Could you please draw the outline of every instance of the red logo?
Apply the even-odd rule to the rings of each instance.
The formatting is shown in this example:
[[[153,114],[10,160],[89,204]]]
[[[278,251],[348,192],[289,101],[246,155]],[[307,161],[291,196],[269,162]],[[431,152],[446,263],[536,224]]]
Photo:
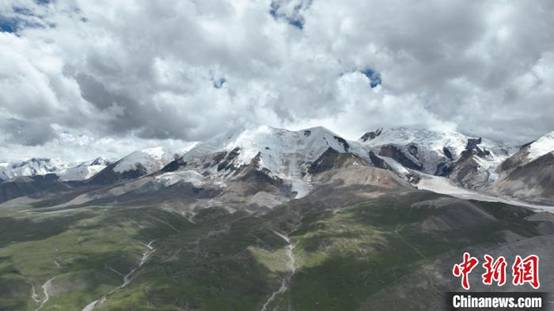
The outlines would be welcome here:
[[[453,267],[453,275],[457,277],[462,277],[462,287],[467,290],[470,289],[469,280],[469,275],[473,269],[477,266],[478,262],[479,262],[477,258],[471,256],[468,252],[464,252],[463,257],[463,261],[459,264],[455,264]]]
[[[514,286],[524,285],[526,283],[530,284],[534,289],[538,289],[540,287],[539,274],[539,260],[538,256],[534,255],[530,255],[523,259],[518,255],[515,259],[512,269],[513,280],[512,282]]]
[[[485,272],[482,277],[483,284],[488,285],[492,285],[493,281],[497,282],[497,286],[503,286],[506,282],[506,270],[507,264],[506,259],[502,256],[498,257],[495,261],[494,258],[488,255],[484,255],[485,262],[483,265]]]
[[[517,255],[512,266],[512,285],[517,286],[528,284],[535,289],[540,288],[539,271],[539,257],[535,255],[530,255],[524,258]],[[496,259],[489,255],[484,255],[483,269],[485,270],[481,277],[483,285],[491,286],[494,282],[498,286],[502,286],[506,284],[507,280],[507,268],[508,264],[504,256],[500,256]],[[469,276],[475,267],[478,265],[479,261],[476,257],[472,257],[469,252],[464,252],[462,262],[454,265],[452,271],[454,276],[461,279],[461,285],[465,290],[470,290]]]

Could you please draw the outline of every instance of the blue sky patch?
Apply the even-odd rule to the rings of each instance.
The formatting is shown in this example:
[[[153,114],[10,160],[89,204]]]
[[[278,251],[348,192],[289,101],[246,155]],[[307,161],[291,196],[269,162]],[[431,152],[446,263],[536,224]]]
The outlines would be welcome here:
[[[11,19],[0,16],[0,32],[4,32],[13,33],[17,31],[17,22]]]
[[[12,6],[11,10],[8,14],[0,15],[0,32],[16,33],[20,31],[25,28],[34,28],[55,27],[55,24],[48,24],[44,23],[44,19],[40,15],[36,15],[32,10],[26,7],[20,6]],[[41,4],[50,3],[50,1],[45,1],[43,0],[36,2]]]
[[[305,20],[303,16],[300,13],[302,10],[307,8],[312,1],[306,1],[306,4],[302,1],[294,7],[293,12],[288,14],[283,11],[281,5],[276,1],[271,1],[269,13],[275,20],[281,20],[285,21],[290,25],[296,28],[301,30],[304,28]]]
[[[370,81],[370,84],[371,88],[374,88],[378,86],[379,85],[381,85],[382,81],[380,73],[369,67],[359,71],[361,73],[367,77]]]

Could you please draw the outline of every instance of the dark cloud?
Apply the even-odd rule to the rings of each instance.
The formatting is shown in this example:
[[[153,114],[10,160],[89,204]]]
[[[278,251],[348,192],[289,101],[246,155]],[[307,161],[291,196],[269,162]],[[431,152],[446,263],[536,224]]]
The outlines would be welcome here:
[[[50,140],[56,136],[50,124],[35,121],[33,122],[11,118],[4,120],[0,119],[0,129],[7,134],[6,138],[7,142],[15,143],[28,146],[32,146],[39,145]]]
[[[80,73],[75,76],[76,81],[79,85],[81,92],[82,97],[89,102],[99,109],[104,110],[110,107],[113,107],[113,105],[123,101],[120,97],[110,93],[103,84],[90,75]]]

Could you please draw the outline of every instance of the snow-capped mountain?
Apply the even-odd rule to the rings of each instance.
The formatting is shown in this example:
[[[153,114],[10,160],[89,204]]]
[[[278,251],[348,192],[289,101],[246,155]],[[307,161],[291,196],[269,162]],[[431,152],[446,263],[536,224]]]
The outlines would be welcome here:
[[[554,153],[554,130],[526,146],[527,148],[524,147],[528,153],[527,156],[527,160],[530,162],[535,160],[543,156],[548,153]]]
[[[262,171],[272,178],[276,178],[291,184],[295,192],[304,193],[309,185],[309,177],[310,169],[327,150],[358,155],[362,158],[368,159],[367,151],[360,143],[348,141],[321,126],[298,131],[291,131],[263,126],[257,128],[240,132],[226,133],[204,143],[200,143],[182,157],[169,164],[167,169],[173,171],[180,166],[186,166],[187,170],[193,169],[205,175],[209,175],[215,178],[226,178],[238,176],[241,169],[253,166],[257,171]]]
[[[252,194],[259,191],[294,197],[301,197],[312,191],[324,172],[348,169],[348,175],[358,166],[362,170],[373,167],[388,170],[416,187],[421,178],[431,175],[446,178],[459,187],[517,197],[529,200],[534,196],[549,197],[552,188],[554,155],[554,131],[523,147],[514,154],[511,148],[490,140],[468,136],[454,131],[436,131],[425,129],[395,128],[380,129],[366,133],[357,141],[350,141],[323,127],[317,127],[295,131],[262,126],[256,128],[225,133],[197,145],[190,150],[179,155],[157,147],[136,151],[111,164],[101,158],[72,165],[49,159],[36,159],[0,165],[0,179],[5,181],[20,176],[56,175],[56,182],[83,181],[85,185],[104,186],[128,185],[133,180],[138,181],[124,190],[120,189],[116,193],[126,193],[141,189],[147,192],[186,184],[197,189],[209,188],[213,191],[237,191]],[[74,183],[65,183],[70,187],[80,187]]]
[[[161,147],[154,147],[136,151],[107,166],[91,178],[90,182],[94,184],[109,184],[120,180],[133,179],[156,172],[160,170],[175,158],[175,155]]]
[[[400,127],[399,128],[379,129],[375,131],[366,133],[360,138],[360,142],[376,150],[378,155],[393,158],[408,168],[418,170],[430,174],[441,174],[445,163],[454,162],[460,159],[463,151],[467,148],[470,137],[455,131],[446,130],[444,131],[437,131],[425,129],[415,129]],[[478,141],[479,148],[490,151],[490,156],[495,157],[495,151],[499,149],[497,144],[490,141]]]
[[[16,177],[29,176],[45,175],[50,174],[54,174],[63,170],[67,168],[67,164],[66,164],[61,161],[53,159],[43,158],[34,158],[27,160],[8,163],[0,163],[0,180],[7,180],[12,179]]]
[[[505,175],[509,174],[513,170],[524,165],[534,161],[545,155],[549,154],[554,152],[554,131],[553,131],[545,135],[530,143],[521,146],[519,150],[503,163],[499,168],[499,172]]]
[[[168,163],[173,160],[173,155],[168,151],[161,147],[154,147],[133,152],[120,160],[116,164],[113,168],[113,171],[119,173],[124,173],[130,171],[142,169],[145,171],[145,174],[149,174],[159,170]]]
[[[212,153],[221,152],[227,153],[225,165],[237,167],[249,164],[254,158],[258,156],[260,167],[266,168],[274,174],[283,177],[303,174],[307,168],[302,166],[315,160],[330,148],[343,153],[349,152],[360,154],[366,153],[360,144],[349,142],[336,134],[322,127],[318,127],[297,131],[291,131],[263,126],[258,128],[217,138],[204,144],[200,144],[185,154],[183,158],[185,160]],[[226,167],[220,166],[219,170]]]
[[[66,163],[60,160],[45,158],[34,158],[27,160],[8,163],[0,163],[0,180],[6,181],[18,177],[26,177],[41,176],[51,174],[57,175],[61,181],[75,181],[84,180],[90,178],[103,169],[109,164],[109,162],[100,157],[93,160],[81,162],[76,164]]]
[[[69,167],[61,171],[56,173],[62,181],[77,181],[86,180],[92,177],[105,168],[110,164],[110,162],[100,157],[93,160],[82,162],[75,166]]]
[[[499,165],[497,171],[500,176],[498,182],[494,185],[493,189],[500,193],[532,201],[543,202],[554,202],[554,131],[553,131],[528,144],[522,146],[519,151],[514,154]]]
[[[510,155],[510,149],[498,143],[484,139],[470,137],[455,131],[437,131],[425,129],[415,129],[401,128],[380,129],[366,133],[360,138],[360,142],[369,147],[379,156],[385,159],[390,167],[399,167],[398,164],[403,168],[422,172],[426,174],[442,176],[448,176],[455,181],[471,188],[477,188],[487,185],[496,180],[495,168]]]

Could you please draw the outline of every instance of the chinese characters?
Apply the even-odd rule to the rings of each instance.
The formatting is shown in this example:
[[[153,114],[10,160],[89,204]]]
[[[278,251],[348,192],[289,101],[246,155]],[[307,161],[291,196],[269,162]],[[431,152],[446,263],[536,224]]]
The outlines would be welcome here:
[[[535,255],[530,255],[524,258],[517,255],[512,266],[512,285],[517,286],[528,284],[535,289],[540,288],[539,271],[539,257]],[[508,263],[505,257],[500,256],[496,259],[489,255],[484,255],[484,261],[482,265],[484,272],[481,276],[483,284],[489,286],[495,283],[499,286],[505,285],[507,281],[507,271]],[[471,256],[469,252],[464,252],[461,263],[455,264],[453,267],[452,272],[455,277],[461,278],[461,285],[465,290],[470,290],[469,276],[474,269],[478,266],[479,262],[478,258]]]

